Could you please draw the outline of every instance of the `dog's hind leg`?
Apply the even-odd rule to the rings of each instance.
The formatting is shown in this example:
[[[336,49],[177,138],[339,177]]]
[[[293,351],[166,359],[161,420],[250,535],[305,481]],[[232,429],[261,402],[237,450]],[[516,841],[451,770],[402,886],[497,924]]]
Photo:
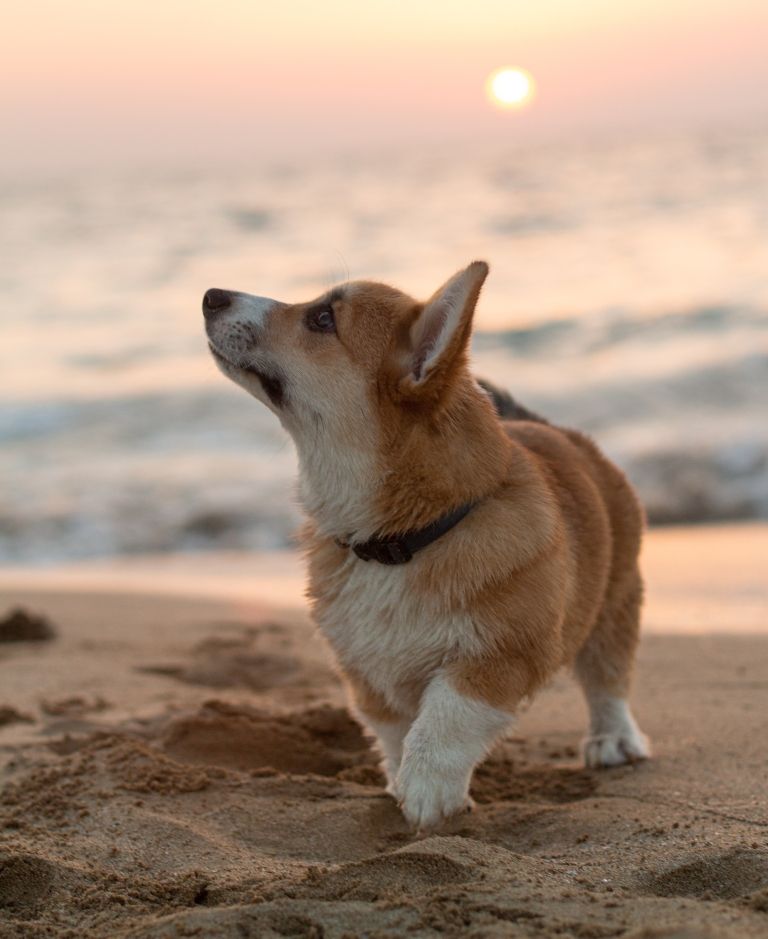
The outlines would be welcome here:
[[[603,609],[593,630],[577,656],[575,670],[585,695],[590,712],[590,729],[583,745],[584,760],[588,767],[608,767],[641,760],[650,757],[649,741],[640,730],[630,710],[628,698],[633,662],[639,636],[639,621],[642,596],[642,582],[637,572],[623,589],[610,591]]]

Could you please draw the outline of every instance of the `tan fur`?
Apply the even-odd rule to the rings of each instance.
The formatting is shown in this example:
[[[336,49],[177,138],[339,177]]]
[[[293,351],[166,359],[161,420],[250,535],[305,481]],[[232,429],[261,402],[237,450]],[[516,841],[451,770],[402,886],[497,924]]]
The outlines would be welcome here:
[[[574,664],[593,708],[593,740],[605,737],[604,714],[626,698],[637,639],[642,586],[638,565],[643,513],[624,475],[582,434],[537,422],[501,420],[470,374],[466,358],[472,315],[488,267],[475,261],[424,305],[387,286],[361,282],[345,286],[333,304],[337,330],[335,338],[306,331],[302,321],[313,304],[277,305],[264,329],[264,356],[272,356],[289,378],[284,422],[296,439],[301,459],[306,424],[328,422],[327,416],[308,419],[313,395],[329,396],[327,414],[340,413],[345,420],[312,445],[329,447],[323,466],[333,466],[348,449],[369,461],[364,481],[349,479],[350,491],[362,495],[365,508],[355,531],[336,526],[326,498],[313,512],[301,536],[309,567],[308,594],[316,620],[330,640],[360,713],[374,725],[396,727],[417,717],[438,674],[442,693],[486,707],[488,716],[512,712],[564,665]],[[395,534],[423,526],[467,501],[477,504],[461,523],[401,567],[388,569],[358,559],[335,539]],[[446,796],[443,809],[404,808],[417,825],[457,808]],[[414,790],[415,755],[403,763],[400,788]],[[324,484],[308,469],[303,483],[310,493]],[[394,775],[401,757],[389,754]]]
[[[382,490],[383,516],[394,519],[389,533],[424,524],[449,508],[488,494],[485,500],[451,536],[435,543],[418,558],[418,576],[413,577],[412,590],[443,594],[446,609],[473,609],[487,654],[450,666],[462,692],[513,711],[522,697],[531,695],[563,665],[574,663],[580,650],[579,667],[596,669],[607,689],[626,691],[638,632],[638,611],[642,588],[637,563],[642,527],[641,511],[626,478],[582,434],[527,422],[506,425],[493,443],[504,456],[495,466],[484,456],[488,451],[470,442],[485,434],[492,439],[499,423],[480,400],[474,408],[467,407],[463,423],[457,417],[447,440],[471,441],[460,450],[460,462],[450,462],[439,451],[424,455],[423,440],[410,441],[414,455],[395,447],[386,455],[392,482]],[[347,555],[331,539],[317,539],[310,525],[302,538],[310,559],[309,593],[316,611],[333,602],[333,573]]]
[[[533,692],[562,665],[571,662],[599,621],[610,624],[629,598],[639,599],[637,560],[643,521],[640,508],[626,479],[587,438],[574,432],[527,422],[500,425],[489,404],[467,386],[439,418],[439,430],[425,423],[406,430],[402,425],[410,419],[386,400],[381,408],[383,424],[388,431],[383,455],[386,482],[380,494],[382,517],[392,521],[382,531],[390,533],[422,525],[459,504],[486,496],[488,501],[464,521],[451,542],[437,542],[422,559],[414,589],[446,593],[457,607],[474,606],[483,625],[488,657],[453,667],[465,691],[512,710],[520,698]],[[630,635],[605,627],[599,646],[604,660],[631,659],[638,629],[630,628]],[[317,606],[330,599],[326,586],[332,577],[311,564],[310,595]],[[314,557],[327,553],[326,564],[345,555],[334,543],[316,544],[310,527],[303,542]],[[477,552],[478,536],[492,545],[492,552]],[[507,663],[514,658],[514,671]]]

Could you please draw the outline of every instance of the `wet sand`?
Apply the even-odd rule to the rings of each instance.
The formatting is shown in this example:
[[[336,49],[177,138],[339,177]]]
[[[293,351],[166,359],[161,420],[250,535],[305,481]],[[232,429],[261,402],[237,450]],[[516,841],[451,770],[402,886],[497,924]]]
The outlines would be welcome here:
[[[634,696],[638,719],[655,744],[655,759],[644,765],[600,772],[582,770],[577,751],[587,717],[577,689],[565,673],[541,694],[477,773],[473,787],[477,810],[428,838],[414,838],[381,786],[375,755],[348,712],[329,655],[306,619],[298,567],[265,558],[230,557],[91,565],[53,572],[0,572],[0,618],[15,604],[48,617],[56,637],[0,644],[0,936],[271,937],[511,936],[530,937],[765,937],[768,924],[768,527],[751,525],[652,532],[645,558],[649,600]]]

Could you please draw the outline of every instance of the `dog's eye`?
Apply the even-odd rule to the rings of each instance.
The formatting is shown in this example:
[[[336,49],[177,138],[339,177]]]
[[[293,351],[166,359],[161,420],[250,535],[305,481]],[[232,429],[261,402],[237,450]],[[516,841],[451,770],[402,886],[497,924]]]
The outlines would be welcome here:
[[[329,307],[325,307],[310,311],[307,317],[306,324],[309,329],[316,332],[331,333],[335,332],[335,320],[333,310]]]

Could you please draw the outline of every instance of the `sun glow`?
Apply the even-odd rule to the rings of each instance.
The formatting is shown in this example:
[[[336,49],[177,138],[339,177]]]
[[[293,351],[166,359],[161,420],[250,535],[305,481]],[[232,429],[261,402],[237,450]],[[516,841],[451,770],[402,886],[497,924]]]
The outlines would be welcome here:
[[[535,84],[530,74],[523,69],[506,67],[494,71],[488,78],[486,84],[486,92],[491,102],[497,107],[506,109],[524,107],[530,103],[535,91]]]

